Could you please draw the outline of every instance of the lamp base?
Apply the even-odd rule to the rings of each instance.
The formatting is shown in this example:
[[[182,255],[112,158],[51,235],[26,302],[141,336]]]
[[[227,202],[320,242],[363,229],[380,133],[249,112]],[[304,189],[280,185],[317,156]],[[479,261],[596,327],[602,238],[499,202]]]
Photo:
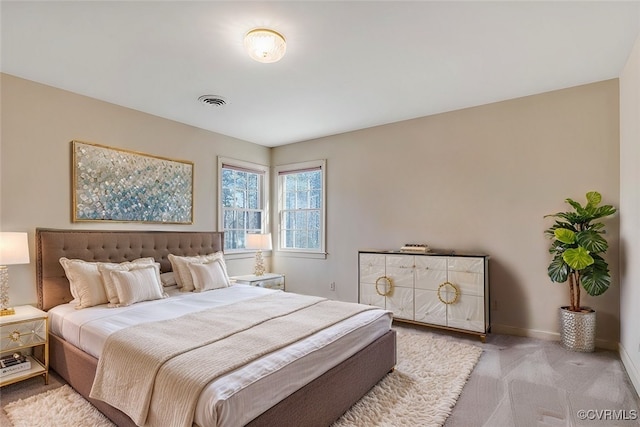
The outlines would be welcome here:
[[[15,313],[15,309],[13,308],[6,308],[0,310],[0,316],[14,315]]]
[[[264,275],[265,271],[264,262],[262,254],[262,251],[259,249],[256,253],[255,258],[255,262],[254,275],[256,276],[260,276]]]
[[[6,266],[0,264],[0,316],[12,315],[15,314],[15,310],[9,306],[9,298],[8,294],[9,290],[8,275],[8,270]]]

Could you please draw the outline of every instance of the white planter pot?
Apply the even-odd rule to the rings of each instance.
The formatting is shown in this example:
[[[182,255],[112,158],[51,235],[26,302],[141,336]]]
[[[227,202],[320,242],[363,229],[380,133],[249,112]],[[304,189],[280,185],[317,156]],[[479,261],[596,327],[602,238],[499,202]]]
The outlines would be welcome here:
[[[596,312],[588,307],[583,307],[583,312],[575,312],[568,310],[568,307],[561,307],[559,311],[560,313],[560,332],[562,345],[569,350],[581,352],[593,352],[595,348],[596,324]]]

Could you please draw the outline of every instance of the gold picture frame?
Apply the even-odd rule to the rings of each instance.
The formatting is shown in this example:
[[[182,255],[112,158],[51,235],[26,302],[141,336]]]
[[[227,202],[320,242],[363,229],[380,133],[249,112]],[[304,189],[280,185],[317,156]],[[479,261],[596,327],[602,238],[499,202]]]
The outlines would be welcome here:
[[[176,224],[193,224],[193,188],[194,166],[193,162],[172,159],[91,143],[72,140],[72,222],[134,222]]]

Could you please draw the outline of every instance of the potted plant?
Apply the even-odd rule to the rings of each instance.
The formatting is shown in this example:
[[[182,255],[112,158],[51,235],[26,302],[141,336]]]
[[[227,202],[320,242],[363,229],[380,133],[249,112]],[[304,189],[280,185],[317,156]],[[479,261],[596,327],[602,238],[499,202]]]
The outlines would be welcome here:
[[[586,194],[587,202],[585,206],[569,198],[565,201],[573,207],[573,211],[561,212],[544,216],[556,218],[555,223],[544,232],[552,241],[549,252],[554,256],[548,268],[548,275],[553,282],[562,283],[569,281],[569,305],[560,308],[560,327],[561,341],[564,347],[576,351],[593,351],[595,347],[595,312],[592,308],[580,306],[581,287],[591,296],[601,295],[609,288],[611,280],[607,262],[602,256],[608,248],[608,244],[603,236],[605,232],[603,223],[595,221],[616,213],[616,208],[610,205],[601,205],[601,194],[593,191]]]

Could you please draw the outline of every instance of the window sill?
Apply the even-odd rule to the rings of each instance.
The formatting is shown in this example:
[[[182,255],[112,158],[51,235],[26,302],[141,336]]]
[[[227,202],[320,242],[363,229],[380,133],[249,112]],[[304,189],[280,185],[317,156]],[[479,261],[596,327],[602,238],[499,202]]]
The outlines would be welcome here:
[[[281,257],[305,258],[314,259],[326,259],[328,254],[323,252],[322,253],[316,252],[289,251],[274,251],[274,255],[277,257],[283,256]]]
[[[242,259],[254,259],[255,257],[256,251],[235,251],[231,252],[225,252],[224,255],[225,260]],[[262,251],[263,257],[272,257],[272,251]]]

